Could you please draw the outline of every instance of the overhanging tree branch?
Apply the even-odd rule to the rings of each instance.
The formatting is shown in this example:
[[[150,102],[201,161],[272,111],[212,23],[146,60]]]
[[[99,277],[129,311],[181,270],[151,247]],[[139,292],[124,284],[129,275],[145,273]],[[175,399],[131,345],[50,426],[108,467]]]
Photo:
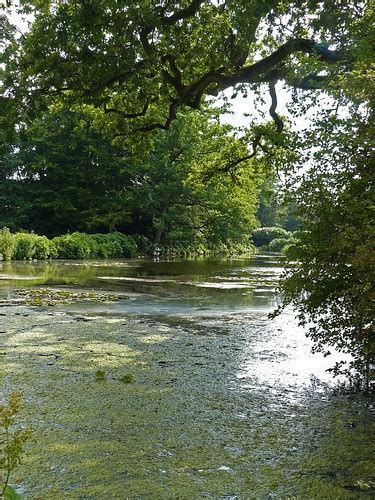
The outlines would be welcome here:
[[[332,51],[323,47],[322,44],[317,43],[312,40],[299,38],[294,38],[289,40],[268,56],[250,66],[245,66],[230,75],[217,75],[217,86],[209,94],[216,95],[221,91],[241,83],[256,83],[261,76],[276,68],[291,55],[299,52],[318,55],[321,60],[326,63],[331,64],[338,62],[341,57],[341,51]],[[210,85],[210,80],[207,85]]]
[[[156,122],[145,125],[134,130],[131,132],[150,132],[157,129],[168,130],[171,124],[176,118],[178,109],[180,105],[179,101],[173,98],[169,107],[169,114],[165,122],[165,123]]]
[[[158,25],[165,26],[172,26],[178,22],[178,21],[192,17],[197,13],[200,7],[206,0],[193,0],[190,5],[185,8],[178,10],[172,14],[168,16],[163,15],[163,14],[159,16],[157,22],[153,24],[149,24],[141,29],[140,34],[140,40],[145,52],[149,55],[153,54],[154,48],[149,42],[148,36],[152,31],[156,29]]]
[[[269,90],[271,98],[271,105],[269,109],[270,116],[272,117],[276,125],[277,132],[280,133],[282,132],[284,125],[283,121],[277,113],[276,111],[277,105],[277,96],[275,86],[275,82],[276,81],[272,80],[269,83]]]
[[[179,21],[187,18],[192,17],[197,13],[200,7],[206,0],[193,0],[190,5],[185,8],[179,10],[169,16],[161,16],[161,23],[164,25],[172,25]]]
[[[270,93],[272,101],[270,113],[276,124],[278,132],[281,132],[283,127],[282,121],[276,112],[277,99],[275,88],[275,81],[283,78],[283,73],[276,70],[290,55],[299,52],[318,55],[320,59],[328,64],[333,64],[340,60],[341,54],[339,51],[333,51],[328,49],[321,44],[317,43],[312,40],[300,38],[293,38],[288,41],[271,54],[259,61],[249,66],[243,66],[230,75],[225,75],[223,67],[216,70],[212,70],[206,73],[197,80],[188,86],[182,85],[181,74],[174,61],[169,61],[173,75],[165,71],[163,73],[165,81],[173,86],[176,92],[181,105],[186,105],[194,109],[199,107],[203,96],[206,93],[216,96],[219,92],[241,83],[258,83],[262,81],[270,82]],[[314,81],[314,75],[309,75],[309,81],[306,79],[299,83],[306,86]],[[315,75],[315,82],[323,83],[323,78],[317,75]]]
[[[124,111],[114,108],[107,108],[105,103],[104,108],[104,112],[105,114],[112,113],[116,113],[123,117],[124,118],[129,119],[138,117],[145,116],[149,107],[149,103],[146,103],[143,108],[142,111],[133,113],[125,113]]]
[[[247,155],[231,160],[221,167],[216,168],[213,170],[215,171],[211,170],[204,175],[203,179],[206,183],[213,175],[221,173],[229,173],[231,176],[233,181],[235,181],[235,170],[240,164],[252,159],[256,156],[258,148],[261,144],[261,140],[264,134],[260,133],[255,136],[252,145],[252,152]]]

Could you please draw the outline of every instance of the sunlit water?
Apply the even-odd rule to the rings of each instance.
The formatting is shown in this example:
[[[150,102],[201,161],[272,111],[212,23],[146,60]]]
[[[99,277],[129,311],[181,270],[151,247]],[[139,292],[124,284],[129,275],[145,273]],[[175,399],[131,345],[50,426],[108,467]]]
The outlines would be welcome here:
[[[246,497],[365,498],[374,491],[370,442],[372,401],[369,396],[341,394],[335,388],[337,382],[327,371],[340,357],[337,353],[327,357],[311,353],[311,344],[297,324],[292,310],[272,320],[267,316],[278,304],[277,284],[283,264],[273,255],[260,255],[250,259],[222,260],[184,260],[171,262],[136,260],[68,262],[2,263],[0,267],[0,299],[15,299],[17,287],[43,286],[73,289],[108,290],[128,295],[129,299],[111,303],[86,303],[55,307],[53,315],[85,315],[89,319],[115,325],[125,319],[140,333],[126,343],[138,352],[145,350],[146,361],[156,366],[145,380],[152,384],[159,379],[174,392],[160,402],[163,412],[157,427],[147,423],[137,402],[131,412],[139,427],[150,425],[149,445],[142,444],[157,454],[152,457],[135,451],[140,477],[124,478],[130,496],[242,498]],[[88,486],[78,493],[83,498],[100,498],[102,494],[92,493]],[[141,393],[145,401],[151,396]],[[144,336],[151,329],[153,336]]]
[[[327,382],[332,378],[326,371],[338,357],[333,355],[328,359],[319,354],[311,355],[311,344],[298,326],[291,311],[272,321],[266,317],[281,302],[277,292],[277,284],[283,269],[277,255],[258,255],[250,259],[220,260],[200,259],[196,260],[158,261],[135,260],[131,261],[54,261],[50,263],[36,262],[3,263],[0,272],[0,296],[9,296],[19,284],[30,285],[34,282],[42,284],[69,287],[73,285],[96,290],[109,290],[127,293],[129,299],[109,304],[86,303],[67,307],[71,311],[102,312],[157,318],[192,319],[198,324],[223,328],[236,334],[245,331],[248,340],[238,356],[239,360],[238,379],[249,383],[253,386],[261,383],[305,386],[314,376]]]

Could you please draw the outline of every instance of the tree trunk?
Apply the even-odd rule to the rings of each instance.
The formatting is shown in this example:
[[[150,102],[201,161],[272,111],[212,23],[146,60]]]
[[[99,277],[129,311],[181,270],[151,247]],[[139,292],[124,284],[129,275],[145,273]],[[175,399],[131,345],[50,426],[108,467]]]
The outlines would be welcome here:
[[[161,213],[160,220],[160,222],[157,227],[155,231],[153,240],[153,244],[160,244],[164,232],[165,226],[165,216],[167,212],[168,208],[168,205],[165,205]]]
[[[160,244],[161,238],[163,234],[164,230],[164,224],[162,221],[161,223],[157,229],[156,230],[154,235],[153,242],[155,244]]]

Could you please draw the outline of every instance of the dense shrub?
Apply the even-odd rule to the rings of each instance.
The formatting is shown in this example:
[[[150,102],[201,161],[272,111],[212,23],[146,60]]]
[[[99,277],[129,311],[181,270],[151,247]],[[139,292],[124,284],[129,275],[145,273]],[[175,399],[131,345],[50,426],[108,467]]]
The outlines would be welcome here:
[[[111,233],[106,235],[108,240],[111,244],[115,244],[120,246],[121,250],[121,254],[118,256],[127,257],[129,258],[134,256],[137,252],[137,245],[134,239],[130,236],[117,232]]]
[[[293,238],[277,238],[273,240],[272,240],[270,244],[268,246],[269,251],[280,252],[288,245],[289,245],[295,241]]]
[[[291,233],[282,228],[278,227],[265,227],[254,230],[252,234],[252,238],[255,246],[258,247],[263,247],[269,245],[273,240],[282,238],[287,239],[291,236]]]
[[[38,259],[45,259],[55,257],[57,256],[57,250],[55,245],[53,241],[49,240],[46,236],[39,236],[37,235],[35,239],[34,248],[33,258]]]
[[[54,243],[45,236],[41,236],[30,233],[17,233],[14,235],[15,243],[15,248],[13,258],[18,260],[29,259],[45,259],[56,256],[56,248]]]
[[[137,252],[137,247],[136,243],[132,237],[117,232],[106,234],[101,233],[90,235],[83,233],[76,232],[74,233],[60,236],[53,239],[57,249],[57,258],[74,259],[103,258],[126,257],[126,258],[133,257]]]
[[[96,256],[97,252],[94,241],[91,236],[84,233],[76,232],[56,237],[51,240],[55,243],[58,258],[69,259],[85,259]]]
[[[134,239],[130,236],[117,232],[106,234],[95,234],[90,236],[96,244],[96,247],[97,257],[111,258],[112,257],[125,257],[129,258],[134,256],[137,252],[137,245]]]
[[[59,236],[50,240],[45,236],[40,236],[33,233],[20,233],[12,234],[6,227],[0,230],[0,251],[5,259],[13,258],[18,260],[55,258],[66,259],[119,258],[130,258],[135,256],[139,253],[155,257],[179,257],[221,255],[225,256],[246,254],[253,253],[254,249],[252,243],[240,244],[229,241],[225,243],[207,244],[200,242],[171,245],[153,245],[149,239],[141,235],[130,236],[117,232],[106,234],[89,234],[76,232]]]
[[[19,232],[21,233],[12,234],[7,227],[0,230],[0,259],[10,260],[12,258],[19,260],[30,259],[45,259],[53,257],[68,259],[108,258],[119,257],[132,257],[136,255],[138,248],[134,238],[117,232],[106,234],[97,234],[91,235],[83,233],[77,232],[56,237],[50,240],[45,236],[40,236],[33,233]]]
[[[31,233],[17,233],[14,235],[16,244],[14,254],[14,259],[19,260],[28,259],[32,259],[34,254],[34,247],[36,235]]]
[[[9,260],[13,257],[16,243],[14,235],[13,235],[7,227],[5,227],[0,230],[0,251],[1,259],[8,260]]]
[[[110,238],[111,235],[102,234],[98,233],[99,234],[90,235],[91,243],[91,257],[107,258],[116,257],[122,257],[122,248],[120,243],[114,239]]]

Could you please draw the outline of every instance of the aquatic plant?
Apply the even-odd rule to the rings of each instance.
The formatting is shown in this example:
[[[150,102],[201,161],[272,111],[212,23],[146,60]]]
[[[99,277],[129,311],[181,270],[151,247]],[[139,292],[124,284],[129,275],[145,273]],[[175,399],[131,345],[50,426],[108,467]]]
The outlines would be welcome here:
[[[95,376],[96,381],[101,382],[106,380],[106,375],[104,370],[99,369],[99,370],[96,371]]]
[[[125,373],[120,379],[121,382],[126,383],[132,383],[134,380],[134,376],[130,373]]]
[[[13,392],[10,397],[8,404],[0,406],[0,471],[3,471],[3,477],[0,476],[0,497],[11,499],[19,498],[13,488],[9,484],[10,477],[11,473],[21,462],[23,446],[29,438],[31,434],[31,429],[20,429],[13,431],[11,430],[15,423],[15,418],[19,411],[20,404],[22,397],[22,392]]]
[[[34,306],[52,306],[86,301],[95,302],[115,302],[120,300],[124,300],[130,298],[126,295],[122,294],[114,294],[106,292],[97,293],[95,292],[83,292],[71,290],[64,290],[48,288],[21,288],[14,291],[19,296],[24,297],[26,304]]]

